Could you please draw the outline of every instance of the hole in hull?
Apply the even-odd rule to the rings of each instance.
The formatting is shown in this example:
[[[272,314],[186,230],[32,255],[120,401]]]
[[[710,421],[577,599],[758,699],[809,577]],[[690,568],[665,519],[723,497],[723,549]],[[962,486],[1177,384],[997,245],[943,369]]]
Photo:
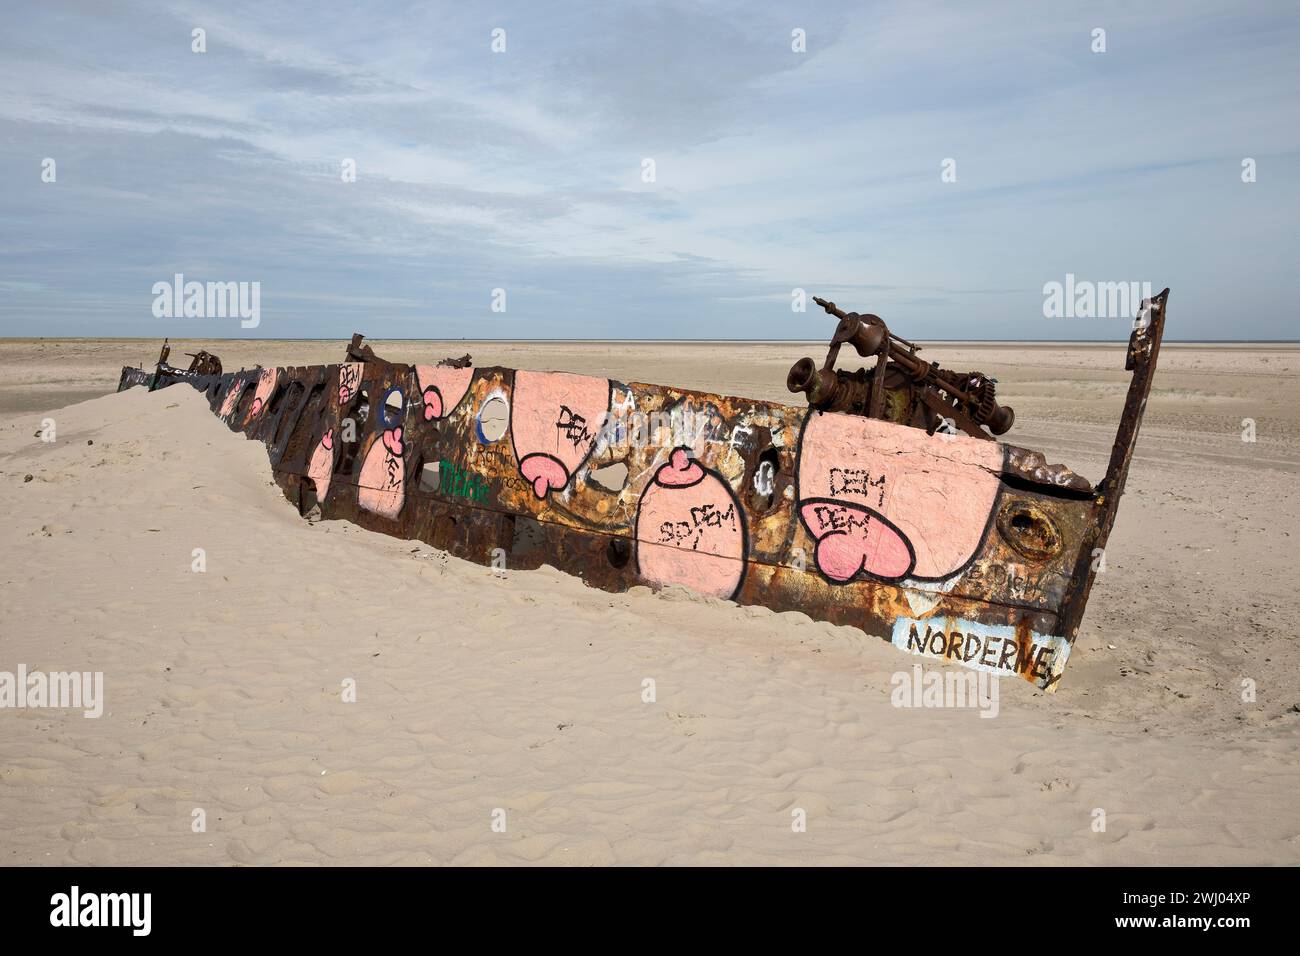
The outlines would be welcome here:
[[[500,440],[505,434],[509,425],[509,406],[503,397],[497,395],[487,398],[480,407],[477,417],[476,423],[479,440],[484,443],[492,443]]]
[[[1031,560],[1040,561],[1048,559],[1060,553],[1062,546],[1062,537],[1056,525],[1046,513],[1032,503],[1025,501],[1012,500],[1006,503],[999,512],[997,523],[1000,534],[1013,549]]]
[[[419,473],[418,490],[422,492],[431,493],[437,492],[440,486],[440,468],[438,462],[430,462],[423,465]]]
[[[628,539],[617,537],[611,539],[606,549],[606,557],[612,567],[621,569],[627,565],[631,557],[632,549]]]
[[[588,475],[588,482],[601,490],[618,493],[625,487],[628,479],[629,471],[625,462],[620,461],[590,471]]]

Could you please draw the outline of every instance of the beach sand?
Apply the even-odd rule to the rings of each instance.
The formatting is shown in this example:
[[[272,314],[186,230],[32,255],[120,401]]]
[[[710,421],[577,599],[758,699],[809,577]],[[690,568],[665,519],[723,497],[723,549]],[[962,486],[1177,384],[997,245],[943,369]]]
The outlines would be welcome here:
[[[272,483],[264,447],[228,431],[189,387],[112,395],[122,364],[153,363],[157,342],[0,341],[1,671],[103,671],[104,716],[54,709],[0,709],[0,862],[12,864],[1300,864],[1300,601],[1292,576],[1300,530],[1300,348],[1165,345],[1127,491],[1072,659],[1056,695],[1005,680],[993,720],[974,710],[893,707],[893,675],[910,672],[915,660],[861,631],[672,590],[608,595],[549,568],[500,576],[432,549],[335,522],[305,523]],[[925,357],[994,375],[1018,422],[1007,438],[1097,479],[1103,474],[1126,386],[1122,346],[963,344],[927,346]],[[570,370],[784,401],[789,363],[825,352],[816,344],[486,343],[374,343],[379,354],[396,362],[472,353],[477,364]],[[227,367],[340,361],[343,342],[201,342]],[[34,436],[47,416],[56,422],[55,443]],[[1241,440],[1245,418],[1254,419],[1257,441]],[[201,547],[207,571],[191,570]]]

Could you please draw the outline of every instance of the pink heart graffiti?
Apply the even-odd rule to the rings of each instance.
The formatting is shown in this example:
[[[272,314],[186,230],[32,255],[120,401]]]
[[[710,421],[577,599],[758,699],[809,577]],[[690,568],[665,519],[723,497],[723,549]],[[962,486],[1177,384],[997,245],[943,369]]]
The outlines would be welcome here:
[[[537,498],[544,499],[551,489],[559,490],[568,484],[570,476],[563,464],[553,457],[539,453],[525,455],[520,464],[520,472],[531,485]]]
[[[862,571],[883,580],[899,580],[911,572],[915,560],[913,549],[906,537],[884,519],[865,507],[828,500],[815,500],[804,503],[800,509],[803,520],[817,541],[816,562],[819,569],[831,580],[842,583],[851,579]]]

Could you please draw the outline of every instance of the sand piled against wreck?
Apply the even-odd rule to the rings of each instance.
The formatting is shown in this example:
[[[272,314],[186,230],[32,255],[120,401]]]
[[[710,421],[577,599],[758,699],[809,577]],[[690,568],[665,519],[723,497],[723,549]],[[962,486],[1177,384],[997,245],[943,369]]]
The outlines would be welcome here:
[[[1163,471],[1136,472],[1131,492],[1143,498],[1112,546],[1123,570],[1100,584],[1070,680],[1055,697],[1007,681],[992,720],[975,708],[894,707],[911,661],[856,630],[676,592],[607,595],[550,569],[499,576],[436,551],[334,522],[305,524],[272,483],[264,448],[228,431],[191,389],[150,392],[135,390],[59,410],[55,442],[37,439],[43,415],[13,417],[0,429],[0,489],[6,513],[0,562],[5,615],[0,671],[102,671],[104,716],[51,708],[0,710],[0,846],[6,863],[879,862],[1300,863],[1296,720],[1274,674],[1296,674],[1295,649],[1263,626],[1257,639],[1220,627],[1210,610],[1175,634],[1167,624],[1173,603],[1262,615],[1231,603],[1236,571],[1200,546],[1218,518],[1178,512]],[[1250,530],[1278,498],[1243,472],[1233,499],[1237,525]],[[1237,687],[1241,675],[1258,674],[1259,705],[1244,708]],[[1294,514],[1284,510],[1258,538],[1294,529]],[[1146,673],[1119,676],[1121,653]],[[1155,579],[1151,568],[1172,569],[1182,577]]]

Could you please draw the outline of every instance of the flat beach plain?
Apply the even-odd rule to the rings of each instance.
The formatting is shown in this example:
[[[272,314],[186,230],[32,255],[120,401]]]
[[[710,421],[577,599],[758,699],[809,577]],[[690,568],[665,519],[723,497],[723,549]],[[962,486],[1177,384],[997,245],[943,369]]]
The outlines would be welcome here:
[[[892,707],[891,678],[914,661],[859,630],[670,591],[607,595],[550,569],[506,575],[337,522],[305,524],[272,484],[263,447],[228,432],[190,389],[111,394],[123,364],[153,363],[156,340],[0,340],[1,670],[103,670],[107,704],[99,720],[60,710],[0,710],[0,862],[166,864],[604,863],[1300,864],[1300,605],[1293,574],[1300,525],[1300,348],[1291,345],[1166,345],[1116,529],[1059,693],[1004,681],[995,720],[972,711]],[[1007,438],[1097,479],[1103,474],[1126,388],[1122,345],[933,343],[922,354],[950,368],[991,373],[1018,420]],[[476,364],[573,371],[790,402],[783,378],[794,359],[825,356],[818,343],[375,342],[381,357],[414,362],[472,353]],[[227,368],[339,362],[344,341],[173,342],[173,364],[198,346],[218,352]],[[47,445],[33,435],[51,416],[59,439]],[[193,548],[205,549],[207,573],[191,572]],[[792,811],[806,811],[807,832],[792,831]],[[356,681],[356,703],[343,702],[343,681]],[[644,679],[655,680],[656,701],[642,701]],[[1243,419],[1253,420],[1256,441],[1243,441]]]

